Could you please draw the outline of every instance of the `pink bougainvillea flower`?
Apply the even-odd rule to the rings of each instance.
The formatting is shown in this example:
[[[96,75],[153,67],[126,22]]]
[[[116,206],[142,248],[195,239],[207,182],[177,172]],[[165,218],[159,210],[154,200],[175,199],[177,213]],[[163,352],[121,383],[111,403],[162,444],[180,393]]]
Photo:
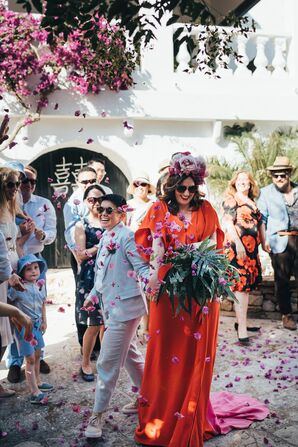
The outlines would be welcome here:
[[[76,413],[80,413],[81,408],[80,405],[76,404],[72,404],[72,411]]]
[[[74,205],[80,205],[81,201],[78,199],[74,199],[73,201]]]
[[[32,337],[32,339],[30,341],[30,345],[34,347],[37,346],[38,343],[36,339]]]
[[[177,411],[177,412],[174,413],[174,416],[178,418],[176,419],[183,419],[184,417],[184,415]]]
[[[79,129],[78,132],[79,133],[83,131],[83,127]]]
[[[209,311],[208,307],[207,306],[203,306],[202,311],[202,312],[204,315],[208,315]]]
[[[127,273],[127,277],[130,278],[136,278],[137,276],[135,271],[133,270],[128,270]]]
[[[61,306],[58,308],[58,312],[63,313],[65,313],[65,309]]]
[[[48,298],[45,302],[46,304],[51,305],[53,304],[53,300],[49,299]]]
[[[43,279],[39,279],[36,283],[36,284],[39,288],[40,290],[45,284],[45,280]]]
[[[57,110],[59,106],[59,105],[57,102],[54,107],[54,110]]]
[[[98,304],[99,303],[99,299],[96,295],[92,295],[90,298],[92,303],[94,304]]]
[[[80,110],[78,110],[74,112],[74,115],[77,117],[79,117],[81,114]]]
[[[110,181],[109,177],[106,177],[104,181],[105,183],[109,184],[110,182]]]
[[[90,144],[94,142],[95,141],[91,138],[88,138],[87,143],[88,144]]]
[[[52,178],[48,178],[47,182],[48,180],[48,183],[52,183],[54,180]]]
[[[180,363],[180,359],[176,356],[173,356],[171,360],[171,361],[173,364],[177,364]]]
[[[139,388],[138,387],[133,385],[131,388],[131,390],[133,393],[137,393],[139,390]]]
[[[202,335],[198,332],[194,333],[193,335],[196,340],[200,340],[202,336],[200,336]]]

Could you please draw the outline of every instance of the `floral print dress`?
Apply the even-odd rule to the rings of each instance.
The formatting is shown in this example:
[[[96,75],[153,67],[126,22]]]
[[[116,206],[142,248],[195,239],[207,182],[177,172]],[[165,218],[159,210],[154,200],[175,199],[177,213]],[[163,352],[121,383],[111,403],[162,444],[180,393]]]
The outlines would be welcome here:
[[[233,266],[237,268],[240,276],[239,282],[234,287],[233,291],[248,292],[254,290],[262,280],[262,274],[261,265],[258,253],[258,247],[259,241],[258,232],[261,221],[261,214],[257,207],[243,202],[236,198],[231,196],[223,202],[223,208],[225,216],[231,216],[236,230],[246,252],[246,258],[242,260],[238,258],[235,243],[229,239],[229,236],[226,232],[226,245],[229,244],[228,252],[228,256]]]

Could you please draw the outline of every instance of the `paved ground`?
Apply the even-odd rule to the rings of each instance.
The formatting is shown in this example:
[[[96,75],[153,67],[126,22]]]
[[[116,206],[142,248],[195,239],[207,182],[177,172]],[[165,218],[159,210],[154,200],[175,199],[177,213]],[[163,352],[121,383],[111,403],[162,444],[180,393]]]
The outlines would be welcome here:
[[[263,446],[282,447],[298,446],[298,407],[297,384],[298,380],[297,345],[298,338],[297,333],[282,330],[279,321],[257,320],[252,321],[262,326],[262,332],[254,338],[251,347],[245,348],[238,345],[231,318],[223,316],[220,323],[219,344],[213,383],[213,391],[227,390],[239,393],[247,393],[269,403],[270,417],[262,422],[254,423],[250,429],[242,431],[235,431],[225,436],[218,437],[206,442],[206,447],[259,447]],[[82,381],[78,375],[80,360],[79,348],[76,342],[73,318],[74,308],[67,300],[68,304],[56,304],[48,305],[48,331],[46,335],[47,359],[52,369],[51,375],[43,377],[54,384],[56,389],[52,392],[47,406],[34,406],[29,403],[25,382],[14,386],[17,392],[17,397],[0,401],[0,427],[4,433],[0,443],[3,447],[27,447],[52,446],[80,447],[88,445],[82,434],[93,400],[94,385]],[[105,418],[104,439],[89,445],[111,447],[134,447],[133,434],[137,420],[136,416],[124,416],[118,410],[133,397],[128,379],[124,371]],[[0,382],[6,385],[6,373],[4,362],[0,366]]]

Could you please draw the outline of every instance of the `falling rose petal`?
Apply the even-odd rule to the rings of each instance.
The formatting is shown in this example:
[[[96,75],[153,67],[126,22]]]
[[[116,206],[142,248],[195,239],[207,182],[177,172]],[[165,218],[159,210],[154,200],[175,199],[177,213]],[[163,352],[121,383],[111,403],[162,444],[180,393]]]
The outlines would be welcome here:
[[[59,106],[59,105],[57,102],[54,107],[54,110],[57,110]]]
[[[43,279],[39,279],[36,283],[39,288],[42,288],[45,284],[45,280]]]
[[[74,114],[76,117],[80,116],[81,113],[80,110],[78,110],[74,112]]]
[[[49,177],[48,180],[47,178],[48,183],[52,183],[54,180],[53,179]]]
[[[3,438],[4,438],[9,434],[7,432],[0,430],[0,439]]]
[[[203,306],[202,311],[202,312],[204,315],[208,315],[209,311],[208,307],[207,306]]]
[[[46,304],[51,305],[53,304],[53,300],[49,299],[48,298],[45,302]]]
[[[211,359],[210,356],[208,356],[205,358],[205,362],[208,363],[209,363]]]
[[[34,347],[38,345],[38,343],[36,339],[34,338],[33,337],[31,341],[30,339],[30,345]]]
[[[83,127],[78,130],[79,133],[83,131]]]
[[[171,361],[173,364],[177,364],[181,361],[180,360],[177,356],[173,356],[171,360]]]
[[[137,393],[139,390],[139,388],[133,385],[131,388],[131,390],[133,393]]]
[[[174,416],[178,418],[176,419],[183,419],[184,417],[184,415],[179,412],[177,412],[173,414],[175,415]]]
[[[194,333],[193,335],[196,340],[200,340],[202,336],[200,336],[202,335],[198,332]]]
[[[107,115],[107,113],[103,110],[101,113],[101,117],[105,118]]]
[[[99,299],[96,295],[92,295],[91,298],[90,298],[93,304],[98,304],[99,303]]]
[[[61,306],[58,308],[58,312],[63,313],[65,313],[65,309]]]
[[[86,113],[84,113],[82,114],[83,118],[86,118]]]
[[[136,272],[132,270],[128,270],[127,273],[127,277],[130,278],[136,278]]]
[[[105,183],[109,184],[110,182],[110,181],[109,177],[106,177],[104,181]]]
[[[102,238],[103,234],[102,232],[98,230],[99,231],[95,231],[97,232],[95,233],[98,240],[100,240]]]
[[[94,140],[92,138],[88,138],[87,143],[88,144],[94,143],[93,142]]]
[[[80,405],[76,404],[73,404],[72,407],[72,411],[76,413],[80,413],[80,409],[81,409]]]
[[[78,199],[76,199],[73,201],[74,205],[78,205],[82,202]]]
[[[14,141],[9,144],[9,149],[11,149],[18,144],[16,143],[18,142],[14,142]]]

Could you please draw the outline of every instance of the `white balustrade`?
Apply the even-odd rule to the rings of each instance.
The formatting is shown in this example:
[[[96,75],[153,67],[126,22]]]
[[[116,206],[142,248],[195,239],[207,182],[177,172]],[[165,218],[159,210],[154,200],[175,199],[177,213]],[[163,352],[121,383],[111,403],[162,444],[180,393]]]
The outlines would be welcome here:
[[[272,77],[277,78],[283,78],[288,76],[288,73],[286,69],[286,59],[287,41],[285,37],[275,37],[275,54],[272,63],[273,70]]]
[[[233,38],[233,47],[238,55],[238,59],[230,55],[223,55],[222,58],[228,68],[224,69],[222,64],[219,59],[216,60],[217,66],[216,75],[222,79],[234,76],[250,79],[283,78],[289,75],[287,64],[289,40],[289,36],[276,36],[267,34],[249,33],[245,36],[240,33]],[[204,26],[192,27],[191,31],[185,26],[185,33],[189,33],[193,38],[197,48],[202,50],[197,57],[197,64],[192,64],[193,60],[193,55],[189,53],[186,42],[181,45],[176,57],[177,65],[176,72],[180,73],[192,71],[197,76],[201,75],[201,71],[196,67],[204,56],[204,42],[201,37],[204,33]],[[173,26],[173,31],[184,26],[180,23]],[[235,32],[230,28],[224,28],[225,32]],[[184,35],[182,33],[180,38]]]

